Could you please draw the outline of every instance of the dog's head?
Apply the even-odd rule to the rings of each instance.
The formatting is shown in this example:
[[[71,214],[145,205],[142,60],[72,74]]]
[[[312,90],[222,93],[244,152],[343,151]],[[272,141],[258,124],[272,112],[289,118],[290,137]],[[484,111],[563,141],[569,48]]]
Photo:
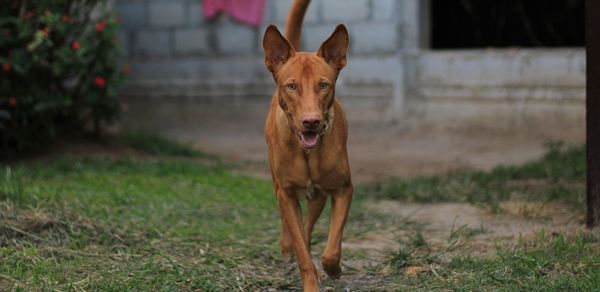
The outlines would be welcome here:
[[[335,85],[339,72],[346,64],[346,54],[349,42],[348,32],[345,26],[340,24],[335,29],[331,36],[323,42],[318,51],[314,53],[304,52],[296,52],[288,40],[284,38],[275,26],[271,25],[267,28],[264,36],[263,43],[265,54],[265,64],[268,70],[272,72],[277,87],[276,92],[279,104],[286,113],[304,148],[309,149],[315,148],[318,144],[319,137],[326,127],[331,115],[330,111],[334,103],[335,95]]]

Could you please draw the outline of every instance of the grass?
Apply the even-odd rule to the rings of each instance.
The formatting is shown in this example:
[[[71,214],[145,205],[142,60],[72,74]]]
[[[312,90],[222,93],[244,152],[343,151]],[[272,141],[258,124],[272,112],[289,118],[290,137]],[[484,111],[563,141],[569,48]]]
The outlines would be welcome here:
[[[598,237],[590,234],[581,234],[569,237],[560,234],[546,235],[542,229],[537,238],[528,240],[524,239],[512,249],[501,248],[497,249],[497,256],[490,258],[479,258],[471,256],[456,256],[447,261],[441,260],[437,254],[420,252],[414,245],[407,244],[399,251],[392,253],[388,264],[397,270],[408,270],[404,267],[422,267],[419,274],[408,278],[405,273],[398,273],[397,281],[401,281],[403,289],[476,291],[596,291],[600,285],[600,249],[598,249]]]
[[[282,262],[279,252],[279,217],[270,182],[238,175],[223,163],[209,163],[202,159],[182,159],[178,157],[207,157],[191,150],[174,151],[172,145],[164,147],[153,156],[138,158],[64,158],[3,168],[0,177],[0,290],[191,291],[299,290],[301,286],[295,266]],[[488,258],[448,254],[448,248],[461,248],[456,243],[487,232],[483,227],[455,226],[448,230],[447,249],[439,249],[424,230],[424,223],[375,212],[365,207],[370,197],[422,202],[465,201],[488,204],[488,198],[499,201],[510,198],[525,198],[529,200],[561,200],[571,204],[580,204],[577,197],[582,189],[582,147],[553,146],[543,159],[519,166],[497,168],[490,172],[467,172],[441,176],[389,181],[385,183],[359,187],[346,228],[345,239],[364,239],[370,231],[402,229],[407,236],[399,237],[399,248],[382,255],[384,260],[373,262],[368,249],[344,250],[344,262],[369,262],[369,265],[345,265],[345,281],[324,280],[321,286],[341,290],[449,290],[585,290],[600,286],[598,238],[586,233],[577,236],[539,233],[535,238],[523,238],[515,248],[499,247],[495,256]],[[323,249],[327,231],[327,210],[314,231],[314,259]],[[477,195],[484,190],[490,195]]]
[[[134,130],[130,129],[125,131],[120,135],[122,143],[134,149],[146,152],[147,153],[155,155],[170,156],[195,157],[213,157],[196,150],[183,143],[175,142],[163,136],[151,131],[139,129]]]
[[[480,171],[462,171],[443,176],[437,176],[419,177],[407,179],[391,179],[387,181],[363,186],[358,189],[358,193],[379,198],[396,199],[411,202],[429,203],[448,202],[470,202],[488,207],[495,212],[501,212],[499,203],[510,199],[517,200],[546,201],[563,201],[581,209],[585,203],[585,146],[565,146],[559,143],[548,144],[548,151],[541,159],[516,166],[499,166],[488,172]]]
[[[294,285],[288,283],[290,277],[276,277],[263,270],[246,268],[256,261],[260,261],[260,267],[280,264],[274,240],[278,229],[278,215],[269,182],[232,175],[227,169],[180,161],[144,160],[125,158],[92,160],[67,159],[12,169],[1,185],[1,193],[5,200],[1,202],[0,223],[0,275],[15,281],[11,287],[0,287],[1,290],[22,287],[70,289],[74,284],[79,288],[95,290],[149,290],[192,289],[211,290]],[[245,271],[263,275],[257,278],[252,274],[244,275]]]

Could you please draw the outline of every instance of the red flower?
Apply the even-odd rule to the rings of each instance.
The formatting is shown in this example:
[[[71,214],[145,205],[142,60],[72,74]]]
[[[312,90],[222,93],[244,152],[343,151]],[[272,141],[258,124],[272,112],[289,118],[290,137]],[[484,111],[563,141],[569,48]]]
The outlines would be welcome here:
[[[45,36],[48,36],[50,32],[50,29],[47,27],[45,27],[42,31]]]
[[[79,42],[77,41],[73,41],[71,45],[71,47],[73,50],[77,50],[81,48],[81,46]]]
[[[2,66],[2,70],[6,73],[10,72],[11,68],[10,64],[3,64]]]
[[[102,21],[98,23],[97,23],[95,27],[96,29],[96,31],[100,32],[104,31],[104,30],[106,26],[106,21]]]
[[[8,99],[8,105],[12,107],[16,106],[17,104],[17,99],[13,97],[12,97]]]
[[[70,18],[68,15],[63,15],[62,17],[62,21],[65,23],[69,23],[71,19]]]
[[[25,18],[28,19],[30,19],[34,17],[35,13],[34,11],[27,11],[25,14]]]
[[[94,82],[97,87],[101,88],[105,87],[106,83],[105,79],[104,78],[100,76],[96,76]]]

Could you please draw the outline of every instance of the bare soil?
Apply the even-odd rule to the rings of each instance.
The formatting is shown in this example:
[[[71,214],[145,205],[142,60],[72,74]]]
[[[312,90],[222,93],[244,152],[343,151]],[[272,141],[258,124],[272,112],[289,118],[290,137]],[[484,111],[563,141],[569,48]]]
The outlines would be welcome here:
[[[391,123],[355,120],[350,117],[348,148],[354,183],[362,183],[392,177],[407,177],[444,174],[453,170],[469,168],[476,169],[489,169],[501,164],[517,164],[540,157],[545,151],[545,143],[556,141],[571,143],[582,143],[585,139],[585,126],[549,118],[541,124],[517,123],[509,127],[484,126],[478,119],[428,122],[411,120]],[[157,130],[173,138],[190,143],[201,150],[221,156],[230,161],[245,165],[248,174],[270,178],[267,163],[267,152],[263,131],[268,105],[265,101],[240,105],[220,103],[212,104],[177,103],[159,104],[129,104],[130,112],[124,116],[124,124],[130,127],[145,127]],[[147,115],[155,118],[146,119]]]
[[[538,234],[542,230],[548,234],[573,234],[584,230],[583,219],[583,214],[562,204],[554,202],[548,203],[511,201],[501,203],[502,213],[495,214],[486,209],[466,203],[408,204],[396,201],[384,200],[371,203],[368,207],[374,211],[386,214],[393,214],[407,220],[417,221],[424,224],[422,229],[423,235],[429,244],[435,249],[448,249],[452,244],[452,250],[462,254],[468,254],[476,256],[489,256],[494,255],[497,247],[508,247],[517,243],[520,238],[530,238]],[[398,230],[393,233],[388,232],[374,233],[371,237],[379,237],[379,246],[373,246],[379,249],[393,249],[397,243],[394,238],[402,235],[408,230]],[[463,236],[458,235],[461,231]]]

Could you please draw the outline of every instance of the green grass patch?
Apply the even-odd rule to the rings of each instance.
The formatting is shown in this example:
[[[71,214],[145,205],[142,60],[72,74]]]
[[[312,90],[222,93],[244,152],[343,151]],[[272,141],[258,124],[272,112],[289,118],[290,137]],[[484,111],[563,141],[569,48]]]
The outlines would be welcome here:
[[[597,234],[584,232],[574,235],[566,235],[558,233],[547,234],[542,228],[533,238],[519,238],[519,242],[513,247],[498,247],[494,256],[479,257],[466,254],[448,257],[447,251],[452,248],[452,244],[443,250],[432,248],[419,229],[399,241],[400,247],[388,253],[387,261],[382,269],[390,272],[394,276],[388,281],[395,284],[394,289],[433,291],[431,290],[477,291],[596,291],[600,285],[600,248],[598,248],[599,239]]]
[[[407,179],[392,179],[379,183],[371,184],[359,187],[357,191],[358,195],[380,198],[397,199],[412,202],[462,202],[466,201],[487,206],[496,211],[500,211],[499,203],[508,199],[543,201],[554,200],[559,200],[567,202],[579,208],[585,204],[585,146],[565,146],[558,143],[548,144],[548,150],[544,157],[538,160],[515,166],[499,166],[488,172],[480,171],[461,171],[442,176],[419,177]]]
[[[139,129],[137,130],[124,130],[120,137],[121,141],[126,145],[133,148],[153,155],[170,156],[197,157],[201,158],[208,157],[214,157],[193,149],[191,146],[183,143],[173,141],[155,132]]]
[[[278,250],[279,217],[270,182],[234,175],[224,167],[174,160],[118,158],[117,159],[65,159],[7,169],[0,186],[0,261],[0,274],[7,286],[0,285],[0,290],[18,288],[37,289],[134,290],[193,290],[214,291],[297,285],[297,278],[284,276],[285,268],[275,274],[270,267],[281,265]]]
[[[437,289],[467,291],[488,291],[492,290],[515,291],[596,291],[600,285],[600,251],[597,246],[598,238],[590,234],[585,234],[569,237],[560,234],[546,235],[542,230],[536,240],[523,240],[514,249],[498,249],[496,257],[483,259],[470,256],[462,256],[453,258],[448,262],[430,266],[428,270],[409,282],[408,286],[437,290]],[[417,261],[409,255],[408,260]]]

